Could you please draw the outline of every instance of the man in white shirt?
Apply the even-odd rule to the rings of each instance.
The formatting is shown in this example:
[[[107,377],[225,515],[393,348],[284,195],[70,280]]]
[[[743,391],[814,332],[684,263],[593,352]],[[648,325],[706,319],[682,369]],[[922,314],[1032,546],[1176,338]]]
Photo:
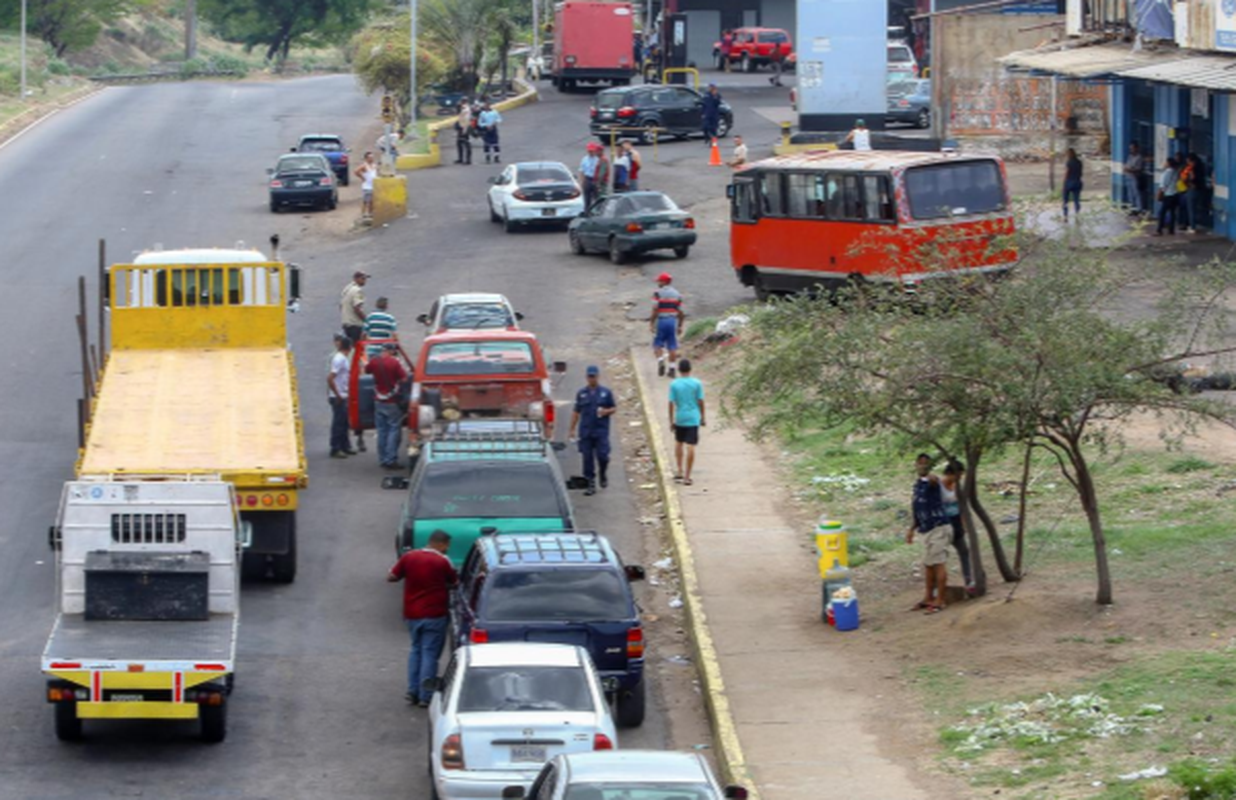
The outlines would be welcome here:
[[[855,151],[868,151],[872,150],[869,130],[867,128],[863,119],[858,119],[854,127],[843,142],[852,144]]]
[[[364,160],[354,173],[362,182],[362,217],[372,217],[373,208],[374,181],[378,175],[378,168],[371,151],[367,151],[364,155]]]
[[[747,163],[748,156],[748,149],[743,140],[742,136],[736,135],[734,138],[734,147],[733,156],[731,160],[726,163],[729,167],[736,168]]]
[[[348,402],[350,379],[352,341],[346,336],[337,333],[334,338],[336,349],[331,358],[327,379],[328,397],[332,412],[332,418],[330,432],[330,457],[342,459],[357,452],[350,447],[348,435]]]

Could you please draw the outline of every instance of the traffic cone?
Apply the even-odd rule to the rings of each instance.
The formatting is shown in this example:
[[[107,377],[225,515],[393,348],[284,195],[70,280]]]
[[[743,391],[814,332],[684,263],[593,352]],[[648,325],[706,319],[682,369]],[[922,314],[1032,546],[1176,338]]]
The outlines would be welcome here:
[[[709,166],[715,167],[724,165],[722,161],[717,139],[714,137],[711,143],[711,149],[709,162]]]

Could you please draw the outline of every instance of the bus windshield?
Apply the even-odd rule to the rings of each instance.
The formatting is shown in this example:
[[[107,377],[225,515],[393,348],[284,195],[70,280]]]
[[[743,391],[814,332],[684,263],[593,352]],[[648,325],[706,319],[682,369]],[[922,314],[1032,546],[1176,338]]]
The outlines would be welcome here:
[[[1005,195],[1002,177],[998,164],[993,161],[971,161],[909,168],[903,178],[912,217],[917,220],[926,220],[987,214],[1005,209]]]

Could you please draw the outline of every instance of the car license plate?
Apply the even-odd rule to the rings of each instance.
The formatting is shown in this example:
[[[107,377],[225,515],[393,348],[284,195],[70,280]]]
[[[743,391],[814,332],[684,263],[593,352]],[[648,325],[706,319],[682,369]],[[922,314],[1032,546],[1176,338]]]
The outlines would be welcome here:
[[[552,208],[546,208],[542,210],[542,215],[546,217],[552,217],[556,216],[556,209]]]
[[[521,745],[517,746],[512,746],[511,759],[512,763],[544,763],[547,759],[548,755],[546,746]]]
[[[651,223],[644,226],[645,230],[656,230],[668,227],[668,223],[663,223],[660,222],[656,223]]]
[[[313,185],[313,181],[303,180],[295,181],[293,185],[297,187],[307,187]]]
[[[109,702],[142,702],[145,698],[140,694],[112,694],[109,698]]]
[[[619,686],[619,679],[616,677],[604,677],[602,681],[603,690],[609,692],[618,690]]]

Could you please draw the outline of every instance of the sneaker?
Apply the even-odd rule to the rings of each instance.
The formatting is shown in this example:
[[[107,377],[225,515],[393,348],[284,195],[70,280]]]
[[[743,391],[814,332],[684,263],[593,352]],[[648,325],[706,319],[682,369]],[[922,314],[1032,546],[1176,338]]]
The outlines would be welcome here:
[[[394,470],[399,470],[404,468],[403,464],[397,461],[395,462],[389,462],[381,465],[383,469]]]
[[[411,692],[407,692],[405,695],[405,699],[407,703],[414,705],[419,705],[419,699],[415,693]]]
[[[603,476],[600,479],[600,486],[603,490],[608,487],[608,481],[607,477]]]
[[[668,367],[668,377],[673,380],[676,376],[676,368],[672,367]]]
[[[417,702],[417,706],[421,708],[428,708],[430,705],[430,701],[422,699]]]
[[[347,458],[347,454],[343,451],[335,450],[330,452],[330,458],[341,459]]]
[[[357,451],[362,452],[367,452],[367,448],[365,442],[363,438],[358,437],[356,444]]]
[[[586,496],[592,496],[596,494],[596,486],[591,485],[582,493]]]
[[[495,156],[494,159],[494,163],[499,163],[501,162],[500,157],[501,156]]]
[[[348,450],[339,451],[346,456],[357,455],[358,451],[353,449],[347,449]]]
[[[665,376],[666,372],[666,364],[664,360],[658,360],[658,376]]]

